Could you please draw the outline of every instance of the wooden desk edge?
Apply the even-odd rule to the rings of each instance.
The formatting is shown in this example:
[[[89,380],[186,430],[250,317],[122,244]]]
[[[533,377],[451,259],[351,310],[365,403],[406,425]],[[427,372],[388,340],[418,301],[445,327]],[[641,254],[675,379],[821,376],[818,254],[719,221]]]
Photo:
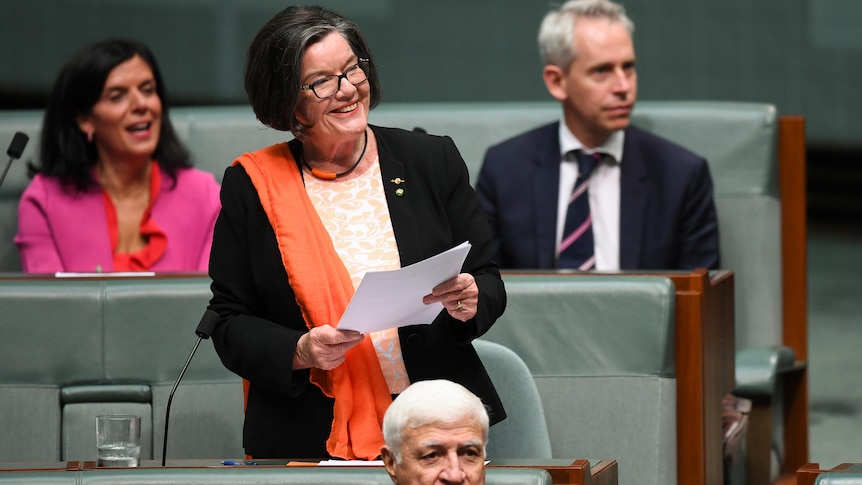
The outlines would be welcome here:
[[[852,467],[858,465],[857,463],[843,463],[829,469],[821,469],[819,463],[815,462],[808,462],[796,470],[796,485],[813,485],[816,480],[818,475],[822,473],[839,472],[846,471]]]
[[[618,469],[616,460],[610,459],[600,459],[592,468],[588,459],[575,459],[570,465],[543,465],[539,463],[531,464],[512,464],[494,465],[493,460],[489,467],[543,468],[551,475],[553,485],[618,485]]]
[[[495,465],[492,461],[487,468],[525,468],[544,469],[550,474],[554,485],[618,485],[618,471],[616,459],[600,459],[592,468],[588,459],[574,459],[570,465],[542,465],[538,459],[535,463],[515,464],[501,464]],[[94,461],[70,461],[65,463],[65,468],[61,462],[51,468],[34,466],[19,468],[0,469],[0,473],[7,471],[39,471],[74,472],[98,470]],[[166,467],[156,466],[150,466],[142,462],[141,468],[215,468],[230,469],[220,464],[215,464],[210,460],[201,460],[200,464],[173,465],[169,463]],[[254,468],[268,468],[289,466],[290,460],[282,464],[257,464]],[[317,465],[309,463],[312,467]]]

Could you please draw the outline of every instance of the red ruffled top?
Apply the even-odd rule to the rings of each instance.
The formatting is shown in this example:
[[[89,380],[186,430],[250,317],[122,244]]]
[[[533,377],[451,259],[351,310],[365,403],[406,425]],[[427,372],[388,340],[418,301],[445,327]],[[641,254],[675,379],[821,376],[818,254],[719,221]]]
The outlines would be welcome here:
[[[132,272],[149,271],[153,264],[159,260],[165,252],[167,247],[167,238],[165,234],[151,217],[152,206],[160,191],[161,179],[158,163],[153,162],[151,168],[149,205],[143,215],[140,225],[140,233],[147,242],[146,246],[140,250],[132,253],[118,253],[117,248],[119,237],[119,230],[116,209],[107,192],[102,191],[105,205],[109,235],[113,256],[114,272]]]

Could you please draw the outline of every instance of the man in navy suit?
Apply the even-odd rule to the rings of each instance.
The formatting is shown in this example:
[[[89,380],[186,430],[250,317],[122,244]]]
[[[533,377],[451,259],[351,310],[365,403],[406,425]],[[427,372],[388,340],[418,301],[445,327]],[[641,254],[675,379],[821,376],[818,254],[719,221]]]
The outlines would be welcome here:
[[[488,149],[475,187],[494,231],[496,262],[503,268],[556,268],[566,265],[558,263],[570,196],[578,179],[578,167],[570,153],[578,150],[601,159],[586,179],[591,223],[593,261],[580,269],[612,270],[717,268],[719,264],[718,231],[712,180],[705,159],[680,146],[630,125],[630,116],[636,100],[637,81],[632,33],[635,28],[621,6],[608,0],[572,0],[545,15],[537,38],[545,65],[542,77],[550,94],[562,104],[563,120],[534,129]]]

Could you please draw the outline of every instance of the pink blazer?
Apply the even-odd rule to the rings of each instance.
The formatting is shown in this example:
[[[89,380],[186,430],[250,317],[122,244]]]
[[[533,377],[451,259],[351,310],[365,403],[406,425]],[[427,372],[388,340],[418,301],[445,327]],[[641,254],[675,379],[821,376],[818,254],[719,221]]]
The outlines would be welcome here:
[[[98,188],[81,193],[63,186],[57,179],[37,174],[23,193],[18,210],[18,231],[15,242],[19,250],[23,272],[34,273],[114,271],[103,195]],[[152,218],[165,233],[168,241],[166,253],[152,266],[151,271],[207,271],[214,225],[220,209],[219,186],[212,174],[195,169],[184,169],[178,172],[175,186],[165,171],[161,171],[161,190],[153,204]]]

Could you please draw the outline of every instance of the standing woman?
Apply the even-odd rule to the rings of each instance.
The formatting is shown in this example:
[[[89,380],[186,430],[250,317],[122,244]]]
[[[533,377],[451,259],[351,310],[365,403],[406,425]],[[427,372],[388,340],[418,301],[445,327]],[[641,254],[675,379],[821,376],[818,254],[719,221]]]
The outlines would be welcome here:
[[[64,66],[54,86],[42,123],[40,166],[30,166],[33,179],[22,196],[19,206],[19,229],[15,241],[19,249],[23,271],[27,273],[141,271],[207,271],[214,224],[220,207],[218,198],[219,186],[212,174],[191,168],[188,152],[179,141],[169,119],[164,86],[155,58],[145,45],[131,40],[108,39],[83,49]]]
[[[368,125],[368,112],[379,100],[379,81],[371,53],[356,24],[334,12],[316,7],[288,7],[263,26],[249,47],[245,73],[245,87],[257,118],[270,127],[294,133],[295,139],[240,156],[226,172],[222,185],[222,210],[216,225],[210,268],[213,296],[210,307],[221,316],[212,338],[223,363],[248,382],[243,446],[251,457],[378,458],[383,443],[380,423],[392,398],[414,381],[443,378],[462,384],[482,399],[494,424],[505,417],[501,402],[470,341],[485,333],[504,310],[506,294],[497,266],[491,260],[491,231],[468,180],[466,165],[450,138]],[[429,291],[425,304],[441,302],[444,308],[431,325],[415,325],[364,335],[334,328],[365,271],[398,269],[444,251],[465,241],[473,244],[460,274]]]

